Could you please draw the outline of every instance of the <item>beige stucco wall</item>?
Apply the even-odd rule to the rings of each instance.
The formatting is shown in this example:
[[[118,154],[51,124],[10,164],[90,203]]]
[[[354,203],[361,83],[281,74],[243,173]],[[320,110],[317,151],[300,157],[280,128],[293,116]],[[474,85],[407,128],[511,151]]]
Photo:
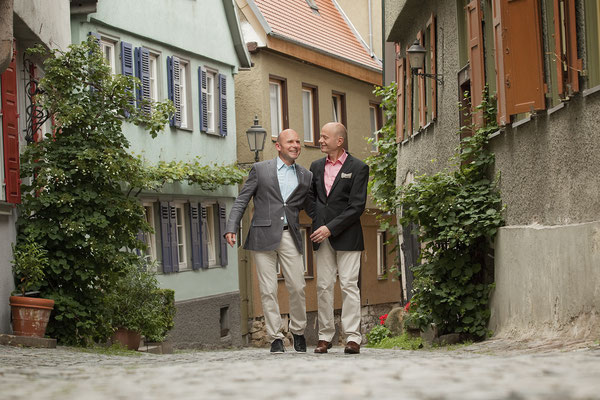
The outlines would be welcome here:
[[[66,50],[67,46],[71,43],[70,26],[70,4],[68,0],[14,0],[14,14],[24,23],[24,27],[15,20],[15,31],[15,36],[26,40],[35,42],[40,41],[50,48],[56,48]]]
[[[382,56],[382,0],[337,0],[337,2],[342,9],[367,45],[370,45],[369,32],[369,2],[371,10],[371,32],[372,50],[380,60]]]

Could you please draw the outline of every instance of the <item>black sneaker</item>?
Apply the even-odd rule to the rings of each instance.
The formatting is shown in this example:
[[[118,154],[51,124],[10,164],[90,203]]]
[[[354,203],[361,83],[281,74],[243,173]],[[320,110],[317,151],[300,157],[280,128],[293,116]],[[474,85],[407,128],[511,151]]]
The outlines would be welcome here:
[[[304,335],[300,335],[292,334],[293,338],[293,342],[294,348],[296,352],[306,352],[306,341]]]
[[[273,353],[283,353],[286,351],[285,350],[282,339],[276,339],[271,343],[271,347],[270,352]]]

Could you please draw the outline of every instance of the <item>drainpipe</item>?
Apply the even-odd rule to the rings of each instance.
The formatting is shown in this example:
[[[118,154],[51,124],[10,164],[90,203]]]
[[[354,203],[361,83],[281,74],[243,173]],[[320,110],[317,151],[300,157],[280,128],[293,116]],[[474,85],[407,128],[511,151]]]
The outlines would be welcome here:
[[[13,0],[0,0],[0,73],[4,72],[12,60],[13,52]]]
[[[372,7],[371,0],[368,0],[368,9],[369,29],[369,48],[371,53],[370,55],[372,58],[374,53],[373,50],[373,42],[372,21]]]

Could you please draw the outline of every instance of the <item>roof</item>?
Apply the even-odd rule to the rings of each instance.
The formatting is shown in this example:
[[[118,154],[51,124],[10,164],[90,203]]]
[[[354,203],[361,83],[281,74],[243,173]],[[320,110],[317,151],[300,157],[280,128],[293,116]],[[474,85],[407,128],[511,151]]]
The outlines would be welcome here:
[[[366,67],[380,71],[382,67],[380,62],[370,56],[369,52],[332,0],[312,0],[318,7],[318,12],[313,11],[306,0],[253,0],[268,26],[267,34],[322,52],[335,56]]]

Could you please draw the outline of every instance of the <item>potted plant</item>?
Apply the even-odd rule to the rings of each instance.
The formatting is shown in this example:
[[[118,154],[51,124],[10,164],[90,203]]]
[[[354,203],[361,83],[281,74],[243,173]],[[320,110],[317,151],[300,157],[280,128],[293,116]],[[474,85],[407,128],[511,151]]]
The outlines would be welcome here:
[[[106,298],[106,302],[109,312],[111,324],[115,332],[111,340],[121,343],[131,350],[137,350],[142,336],[154,341],[162,341],[173,326],[173,320],[175,312],[173,290],[160,289],[154,272],[152,272],[152,267],[145,264],[144,260],[140,258],[139,262],[125,267],[125,274],[117,283],[114,289]]]
[[[27,296],[36,292],[29,292],[33,289],[38,289],[45,276],[44,271],[48,264],[47,252],[43,247],[30,238],[28,238],[13,247],[13,271],[19,294],[10,297],[13,331],[15,335],[22,336],[44,337],[49,318],[54,305],[54,300]]]

